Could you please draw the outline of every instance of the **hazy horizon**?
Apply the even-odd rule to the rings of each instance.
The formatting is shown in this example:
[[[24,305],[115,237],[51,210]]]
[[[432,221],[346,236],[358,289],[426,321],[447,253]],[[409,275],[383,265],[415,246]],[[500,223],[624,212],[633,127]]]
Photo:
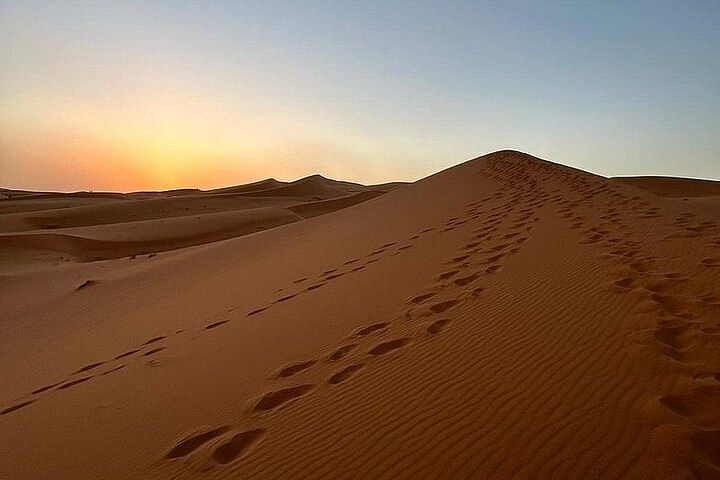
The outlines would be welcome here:
[[[717,2],[697,1],[682,5],[666,1],[590,4],[559,2],[372,2],[359,4],[323,2],[206,2],[198,3],[152,2],[25,1],[21,4],[0,0],[0,186],[15,189],[69,191],[128,191],[218,187],[246,183],[272,177],[287,181],[314,174],[367,184],[418,179],[480,155],[508,148],[606,176],[656,175],[720,180],[720,34]]]

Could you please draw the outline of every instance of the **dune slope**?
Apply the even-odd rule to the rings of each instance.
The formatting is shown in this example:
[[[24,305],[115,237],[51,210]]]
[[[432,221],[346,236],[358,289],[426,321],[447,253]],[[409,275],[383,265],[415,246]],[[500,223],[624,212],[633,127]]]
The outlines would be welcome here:
[[[0,478],[70,478],[414,478],[719,478],[720,464],[720,208],[710,210],[513,151],[503,151],[478,158],[386,194],[318,216],[326,207],[295,209],[306,219],[252,234],[141,258],[53,264],[0,276],[0,301],[3,307],[0,354]]]

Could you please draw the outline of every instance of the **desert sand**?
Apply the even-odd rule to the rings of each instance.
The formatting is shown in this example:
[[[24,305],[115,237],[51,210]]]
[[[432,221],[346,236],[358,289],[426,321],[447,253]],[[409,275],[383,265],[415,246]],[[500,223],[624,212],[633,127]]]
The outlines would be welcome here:
[[[211,191],[66,194],[0,190],[0,469],[0,479],[290,479],[341,478],[613,479],[720,479],[720,186],[716,182],[648,177],[609,179],[512,151],[499,151],[464,163],[414,183],[366,187],[316,176],[288,183],[272,180]]]

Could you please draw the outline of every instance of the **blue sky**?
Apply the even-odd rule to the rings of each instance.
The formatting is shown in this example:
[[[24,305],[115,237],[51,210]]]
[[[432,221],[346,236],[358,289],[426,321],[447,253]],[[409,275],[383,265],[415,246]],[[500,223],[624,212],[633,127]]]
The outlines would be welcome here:
[[[130,189],[190,186],[209,187],[250,181],[269,176],[288,179],[312,173],[365,182],[413,180],[490,151],[509,147],[605,175],[660,174],[720,179],[720,2],[560,2],[525,1],[427,2],[262,2],[0,1],[0,185],[42,189]]]

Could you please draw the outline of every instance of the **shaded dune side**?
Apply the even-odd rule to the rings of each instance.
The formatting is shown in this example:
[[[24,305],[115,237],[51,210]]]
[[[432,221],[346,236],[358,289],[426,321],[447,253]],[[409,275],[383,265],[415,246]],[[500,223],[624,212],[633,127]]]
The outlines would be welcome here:
[[[385,193],[378,191],[367,191],[328,200],[313,202],[290,206],[288,209],[300,215],[304,218],[309,218],[321,215],[352,206],[379,196]]]
[[[716,196],[720,195],[720,182],[716,181],[697,179],[654,176],[638,176],[636,177],[620,177],[610,178],[611,182],[623,183],[629,185],[642,189],[659,196],[675,198],[685,197],[686,198]]]
[[[49,251],[67,254],[81,261],[89,261],[124,257],[171,250],[223,240],[253,233],[300,220],[303,218],[286,209],[270,208],[231,212],[226,212],[195,217],[178,217],[165,219],[58,230],[51,233],[44,232],[20,234],[0,234],[0,252],[7,248],[31,249]]]

